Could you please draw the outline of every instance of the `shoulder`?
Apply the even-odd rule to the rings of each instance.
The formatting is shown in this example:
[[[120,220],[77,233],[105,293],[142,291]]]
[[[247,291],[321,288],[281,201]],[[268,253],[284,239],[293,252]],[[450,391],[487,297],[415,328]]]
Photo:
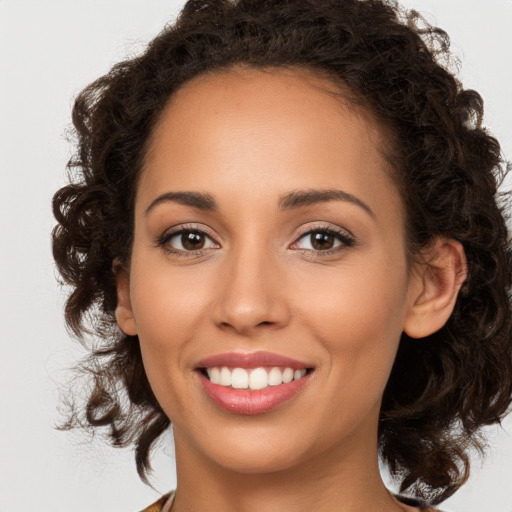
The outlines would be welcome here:
[[[166,503],[170,498],[173,493],[174,492],[170,492],[164,495],[155,502],[142,510],[141,512],[164,512],[164,506]]]

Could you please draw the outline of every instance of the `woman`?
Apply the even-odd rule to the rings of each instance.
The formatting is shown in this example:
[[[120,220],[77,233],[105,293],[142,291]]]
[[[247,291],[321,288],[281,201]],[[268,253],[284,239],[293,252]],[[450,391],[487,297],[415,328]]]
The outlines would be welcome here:
[[[106,427],[114,445],[135,445],[138,472],[145,480],[152,445],[172,422],[177,465],[178,489],[148,509],[167,512],[248,510],[367,511],[429,510],[455,492],[469,477],[468,449],[477,445],[480,427],[501,421],[510,404],[512,376],[510,248],[503,213],[495,195],[504,168],[498,143],[481,126],[483,110],[480,95],[464,89],[435,59],[448,54],[448,36],[436,28],[417,28],[417,16],[400,14],[398,7],[371,0],[223,1],[189,1],[175,25],[165,29],[140,57],[119,64],[80,94],[72,114],[79,141],[72,182],[55,194],[54,256],[65,281],[74,287],[66,308],[67,323],[79,336],[92,330],[104,340],[84,364],[94,382],[86,411],[76,411],[68,426]],[[410,498],[392,495],[383,484],[377,465],[381,456]]]

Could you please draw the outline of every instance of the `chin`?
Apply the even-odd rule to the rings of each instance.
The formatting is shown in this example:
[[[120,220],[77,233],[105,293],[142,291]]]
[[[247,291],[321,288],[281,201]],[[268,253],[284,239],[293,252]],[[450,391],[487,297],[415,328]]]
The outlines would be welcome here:
[[[178,445],[184,448],[183,453],[190,453],[192,449],[199,458],[232,472],[243,474],[263,474],[287,470],[304,462],[317,444],[312,436],[288,423],[284,426],[281,422],[271,424],[262,421],[256,422],[253,416],[235,425],[218,424],[213,420],[199,432],[189,432],[192,436],[187,436],[187,442],[182,438],[176,439]]]
[[[228,451],[219,452],[209,454],[213,461],[218,465],[229,471],[241,474],[253,475],[258,474],[268,474],[288,470],[299,465],[301,461],[301,457],[297,452],[291,453],[285,451],[264,449],[260,446],[255,446],[238,451],[236,446],[232,445]]]

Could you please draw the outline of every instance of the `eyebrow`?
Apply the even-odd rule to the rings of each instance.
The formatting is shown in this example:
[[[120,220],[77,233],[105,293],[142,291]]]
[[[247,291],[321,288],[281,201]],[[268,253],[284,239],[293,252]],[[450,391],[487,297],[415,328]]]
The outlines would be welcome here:
[[[322,190],[311,189],[307,190],[292,191],[281,197],[279,204],[280,209],[285,210],[289,210],[303,207],[325,202],[334,201],[342,201],[351,203],[361,208],[368,213],[371,217],[375,218],[375,214],[369,206],[357,197],[353,195],[338,189],[332,189]]]
[[[210,194],[188,191],[181,191],[179,192],[168,192],[161,195],[154,199],[146,209],[144,214],[147,215],[153,208],[162,203],[172,201],[183,205],[206,211],[216,211],[218,208],[216,201]]]
[[[372,209],[360,199],[353,195],[338,189],[309,189],[307,190],[299,190],[290,192],[280,197],[279,204],[280,209],[286,211],[330,201],[344,201],[358,206],[368,213],[371,217],[376,218]],[[167,192],[155,198],[145,210],[145,216],[159,204],[171,201],[187,206],[206,211],[217,211],[218,207],[217,203],[212,195],[193,191],[181,191],[177,192]]]

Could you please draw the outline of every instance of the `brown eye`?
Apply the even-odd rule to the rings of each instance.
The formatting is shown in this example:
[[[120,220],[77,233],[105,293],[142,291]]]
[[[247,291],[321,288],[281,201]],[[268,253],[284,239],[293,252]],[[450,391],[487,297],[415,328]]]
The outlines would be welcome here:
[[[181,229],[165,236],[158,244],[167,248],[170,252],[179,253],[184,253],[205,250],[203,249],[217,248],[218,246],[207,234],[199,230],[185,229]]]
[[[339,232],[332,229],[323,228],[309,231],[305,233],[293,244],[292,248],[297,249],[301,249],[319,253],[325,253],[331,250],[340,250],[354,246],[354,240],[351,235],[344,232]]]
[[[314,249],[319,250],[325,250],[330,249],[334,247],[335,241],[335,237],[331,234],[323,232],[315,232],[310,235],[311,245]]]
[[[197,232],[184,232],[181,236],[181,243],[184,249],[189,250],[194,250],[203,249],[205,242],[205,238],[204,234]]]

